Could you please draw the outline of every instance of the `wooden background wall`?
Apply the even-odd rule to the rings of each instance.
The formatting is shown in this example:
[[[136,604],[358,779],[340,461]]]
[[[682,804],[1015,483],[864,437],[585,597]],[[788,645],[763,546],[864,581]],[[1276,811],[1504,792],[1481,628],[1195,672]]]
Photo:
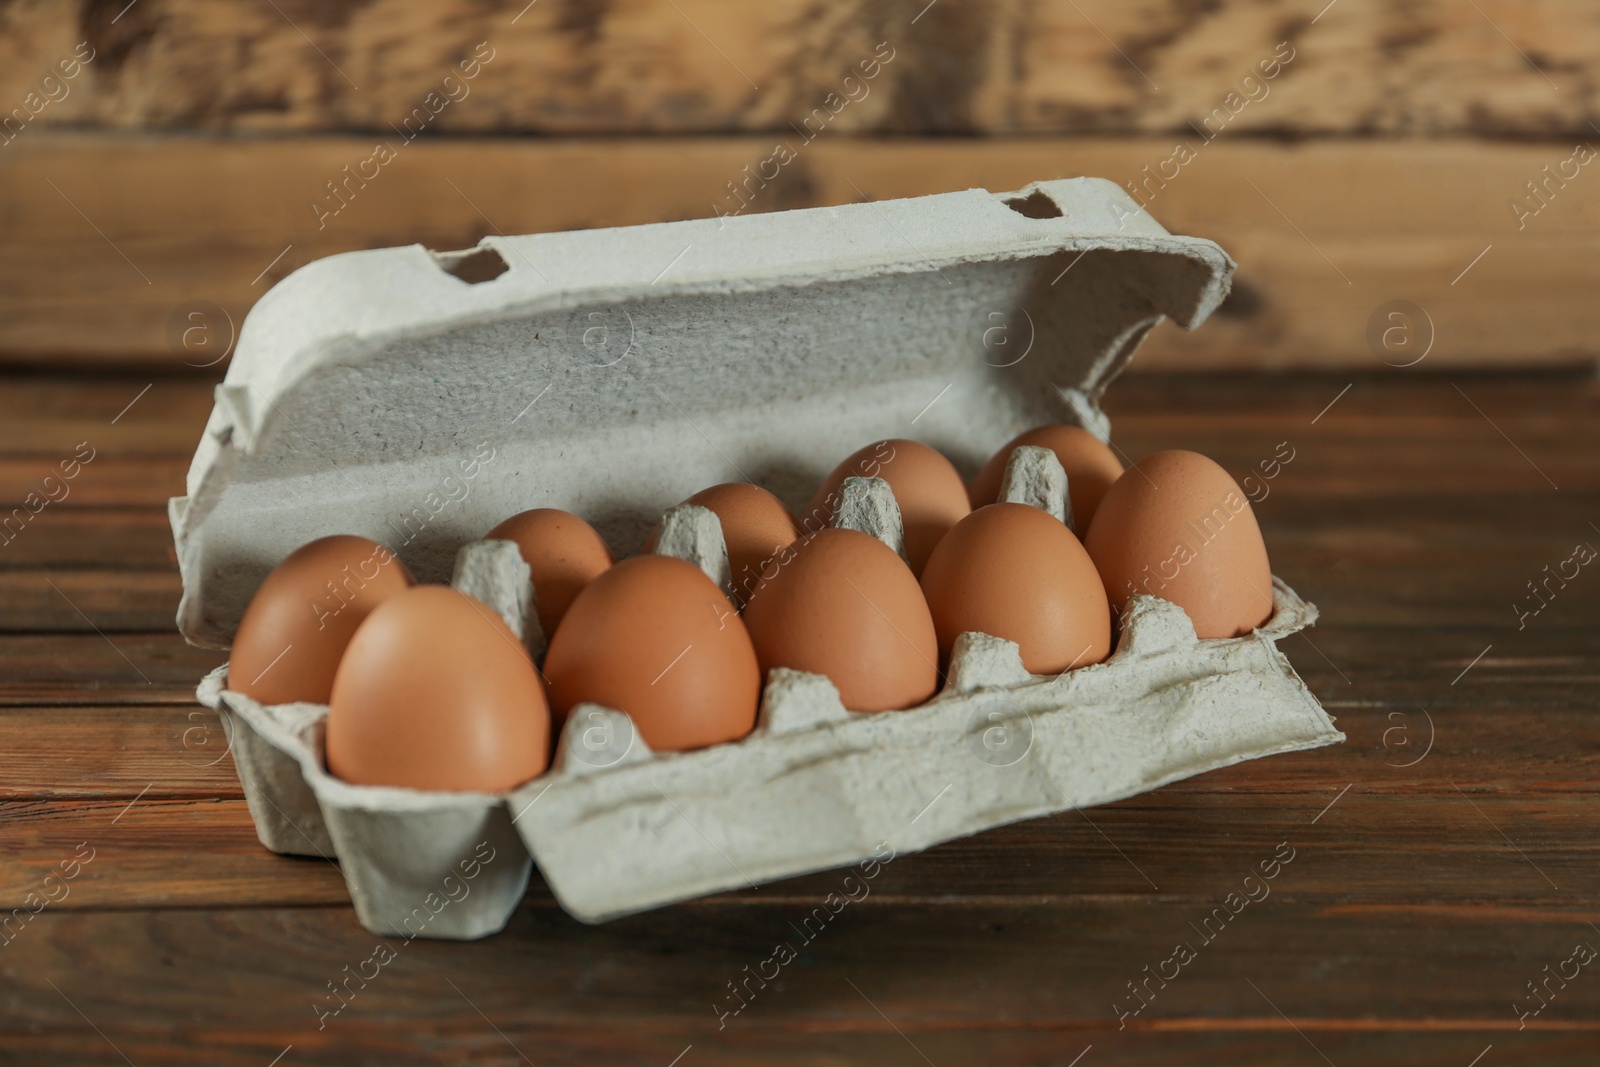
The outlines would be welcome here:
[[[1600,7],[1591,0],[695,0],[368,0],[18,0],[0,8],[0,363],[205,365],[269,284],[297,266],[336,251],[418,241],[438,249],[471,246],[480,236],[707,216],[735,204],[726,187],[786,143],[796,155],[748,206],[756,211],[1092,174],[1132,182],[1185,146],[1193,152],[1148,207],[1170,229],[1217,239],[1241,263],[1235,298],[1195,336],[1164,326],[1145,348],[1136,367],[1378,366],[1366,334],[1375,309],[1397,299],[1414,302],[1418,342],[1434,334],[1426,366],[1593,361],[1600,348],[1593,331],[1600,165],[1586,165],[1600,139]],[[383,143],[395,155],[333,215],[313,206]],[[215,336],[179,342],[190,311],[212,309]],[[826,113],[826,129],[808,142],[795,127]],[[415,141],[397,132],[414,113],[427,121]],[[875,54],[889,57],[868,81],[858,71]],[[1267,81],[1259,64],[1293,53]],[[475,52],[485,58],[467,80],[459,66]]]

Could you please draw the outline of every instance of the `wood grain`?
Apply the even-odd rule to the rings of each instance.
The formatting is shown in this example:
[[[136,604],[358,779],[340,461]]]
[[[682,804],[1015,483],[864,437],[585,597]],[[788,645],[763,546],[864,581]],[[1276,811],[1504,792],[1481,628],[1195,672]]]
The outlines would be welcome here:
[[[21,568],[86,566],[133,570],[164,569],[176,566],[170,525],[164,510],[145,505],[120,508],[72,506],[51,507],[40,513],[9,540],[0,536],[0,564],[19,571],[0,571],[0,581],[14,580]],[[8,513],[3,503],[7,498],[0,492],[0,523]]]
[[[1170,792],[1282,794],[1328,790],[1330,781],[1359,782],[1362,793],[1428,793],[1456,797],[1455,788],[1504,794],[1591,793],[1600,789],[1600,748],[1592,744],[1597,728],[1583,709],[1594,680],[1578,656],[1548,656],[1522,663],[1514,678],[1503,662],[1474,668],[1499,679],[1456,690],[1446,678],[1428,677],[1431,665],[1420,661],[1401,679],[1351,662],[1357,680],[1347,685],[1329,670],[1316,671],[1317,654],[1302,645],[1289,653],[1350,741],[1335,750],[1248,763],[1172,785]],[[0,717],[0,799],[127,802],[134,798],[236,800],[242,796],[216,715],[204,708],[176,704],[11,706]],[[1486,750],[1497,755],[1492,765],[1480,760]],[[1579,647],[1571,634],[1566,635],[1567,649]]]
[[[116,801],[118,808],[138,795],[152,799],[239,799],[242,795],[223,729],[215,713],[200,706],[100,704],[8,708],[0,719],[4,742],[0,747],[0,798],[11,801],[63,798]]]
[[[317,1062],[364,1046],[366,1062],[434,1056],[460,1062],[475,1054],[520,1063],[505,1042],[544,1063],[546,1032],[573,1029],[635,1035],[601,1044],[633,1058],[664,1031],[704,1055],[727,1056],[726,1039],[764,1050],[762,1061],[807,1062],[838,1041],[852,1060],[874,1047],[897,1063],[923,1062],[912,1048],[864,1041],[903,1035],[934,1063],[994,1062],[982,1040],[1020,1030],[1049,1036],[1057,1053],[1038,1062],[1064,1062],[1090,1044],[1131,1057],[1160,1050],[1162,1033],[1231,1035],[1229,1062],[1317,1062],[1313,1047],[1362,1034],[1411,1032],[1437,1063],[1475,1055],[1488,1043],[1523,1054],[1550,1047],[1524,1041],[1510,1004],[1525,981],[1593,935],[1582,909],[1361,908],[1267,902],[1243,913],[1120,1034],[1111,1004],[1180,940],[1201,941],[1191,925],[1206,913],[1193,901],[1086,902],[1074,905],[871,906],[871,898],[804,945],[800,958],[719,1032],[715,1008],[728,986],[769,956],[805,910],[790,903],[718,909],[686,908],[587,928],[551,909],[522,909],[499,937],[468,944],[394,942],[395,958],[319,1031],[314,1004],[337,1005],[326,985],[371,956],[378,942],[332,908],[73,913],[45,910],[5,951],[12,978],[8,1019],[27,1018],[40,1038],[95,1040],[85,1018],[130,1055],[165,1063],[174,1035],[168,1020],[181,1010],[183,1043],[218,1049],[215,1062],[236,1062],[239,1046],[255,1053],[267,1040]],[[1528,1028],[1534,1036],[1584,1035],[1593,1048],[1600,983],[1570,983]],[[1339,861],[1307,843],[1280,879],[1311,878]]]
[[[177,704],[193,706],[195,685],[206,673],[227,660],[227,653],[190,647],[176,632],[118,634],[113,637],[91,631],[68,634],[7,634],[0,641],[0,706],[75,703]]]
[[[430,133],[636,134],[784,131],[826,106],[839,112],[828,128],[851,133],[936,134],[1185,133],[1233,95],[1251,101],[1226,128],[1234,133],[1593,136],[1586,123],[1596,113],[1600,18],[1582,0],[1484,0],[1476,6],[1429,0],[1403,5],[1345,4],[1327,12],[1290,0],[1193,5],[1164,0],[986,0],[928,5],[925,0],[740,3],[736,0],[441,3],[420,7],[393,0],[325,6],[308,1],[245,6],[213,0],[145,0],[126,12],[114,1],[13,5],[0,47],[0,100],[39,112],[27,125],[258,132],[388,131],[434,92],[454,97],[426,126]],[[83,42],[95,57],[75,78],[49,86],[59,102],[45,103],[40,81]],[[482,41],[494,57],[464,80],[458,66]],[[1282,43],[1293,60],[1269,81],[1258,76]],[[879,47],[891,59],[869,80],[858,69]]]
[[[192,452],[211,404],[212,385],[189,372],[175,376],[144,368],[133,373],[66,376],[61,374],[7,375],[0,399],[0,451],[9,459],[30,455],[58,459],[70,454],[78,442],[87,441],[99,452],[108,450],[117,455],[186,455]],[[212,374],[220,381],[220,371]]]
[[[1580,0],[1419,0],[1398,4],[1279,0],[847,0],[538,0],[233,4],[218,0],[24,0],[0,6],[0,529],[0,711],[0,1063],[148,1064],[773,1064],[1378,1065],[1591,1064],[1600,1048],[1600,981],[1585,969],[1522,1029],[1515,1006],[1580,943],[1599,947],[1600,586],[1587,567],[1520,627],[1515,605],[1579,540],[1600,546],[1600,383],[1591,308],[1600,270],[1594,167],[1529,190],[1598,134],[1600,10]],[[709,217],[779,140],[799,150],[746,213],[1097,174],[1131,187],[1168,229],[1215,239],[1240,262],[1233,297],[1197,334],[1160,327],[1105,402],[1124,453],[1193,447],[1244,478],[1284,444],[1295,452],[1255,505],[1277,572],[1324,611],[1320,625],[1280,648],[1349,738],[1342,746],[1245,763],[1091,811],[1032,820],[899,858],[738,1015],[717,1021],[736,983],[841,883],[826,871],[588,928],[562,913],[538,875],[505,932],[475,944],[383,941],[398,956],[335,1017],[316,1010],[381,941],[358,927],[334,864],[272,855],[257,842],[218,720],[193,701],[194,683],[225,654],[189,648],[171,627],[178,589],[164,504],[182,485],[230,345],[253,302],[289,271],[325,254],[402,244],[465,248],[485,236]],[[1195,928],[1284,840],[1296,859],[1213,943]],[[402,145],[397,158],[322,226],[312,204],[380,141]],[[480,41],[494,54],[412,142],[397,130]],[[1113,1007],[1182,941],[1199,956],[1122,1025]],[[62,496],[16,528],[17,512],[82,444],[96,451]],[[63,900],[23,919],[47,876],[82,845],[96,850]],[[1393,301],[1411,301],[1404,351],[1374,345]],[[81,42],[95,57],[65,84],[42,79]],[[1294,53],[1276,78],[1244,83],[1282,41]],[[879,45],[894,52],[869,81],[843,81]],[[1476,370],[1505,365],[1575,369],[1504,376]],[[1326,370],[1281,376],[1216,373],[1261,367]],[[1181,143],[1195,158],[1159,178]],[[830,116],[814,142],[795,127]],[[856,95],[831,117],[828,93]]]
[[[1341,746],[1241,764],[1093,811],[1036,819],[899,858],[724,1029],[713,1006],[839,883],[829,871],[589,928],[567,918],[537,877],[505,933],[473,944],[387,942],[399,957],[319,1030],[315,1005],[380,943],[355,923],[339,872],[323,860],[275,857],[258,844],[215,719],[192,701],[193,683],[223,655],[189,648],[169,627],[175,588],[161,502],[178,487],[215,378],[165,376],[114,424],[110,421],[152,377],[141,367],[91,380],[54,374],[0,375],[0,468],[38,473],[98,424],[100,453],[61,500],[0,551],[0,698],[0,916],[22,906],[81,844],[95,850],[65,898],[13,926],[0,948],[0,1062],[286,1064],[602,1062],[693,1063],[1072,1063],[1143,1064],[1420,1063],[1525,1062],[1588,1065],[1600,1043],[1600,984],[1575,978],[1520,1033],[1513,1003],[1579,943],[1600,944],[1597,925],[1600,603],[1585,571],[1519,631],[1511,600],[1600,518],[1600,382],[1581,374],[1143,375],[1122,380],[1106,398],[1120,448],[1190,447],[1216,456],[1240,477],[1287,439],[1296,451],[1256,507],[1278,572],[1324,609],[1322,624],[1280,646],[1349,739]],[[1112,1004],[1180,941],[1202,942],[1194,927],[1285,839],[1297,850],[1265,901],[1251,905],[1121,1030]]]
[[[541,1051],[541,1062],[667,1064],[687,1050],[708,1067],[741,1067],[753,1062],[780,1064],[857,1063],[914,1067],[928,1054],[939,1067],[1001,1063],[1064,1065],[1088,1047],[1098,1063],[1116,1067],[1208,1067],[1222,1061],[1243,1066],[1321,1061],[1292,1026],[1274,1014],[1222,1028],[1203,1019],[1112,1035],[1073,1027],[1043,1028],[1002,1020],[982,1029],[897,1032],[881,1020],[845,1027],[828,1023],[804,1028],[751,1025],[710,1034],[697,1022],[630,1020],[625,1027],[605,1028],[543,1024],[510,1038],[482,1022],[397,1029],[355,1021],[340,1024],[335,1032],[297,1031],[292,1062],[340,1067],[389,1067],[425,1048],[431,1064],[513,1067],[530,1062],[512,1045]],[[286,1050],[259,1027],[244,1031],[189,1027],[179,1045],[148,1034],[120,1035],[115,1048],[82,1024],[74,1031],[23,1034],[7,1038],[21,1063],[69,1062],[97,1067],[126,1067],[123,1051],[137,1062],[223,1067],[258,1067]],[[1315,1048],[1336,1064],[1355,1063],[1375,1067],[1413,1067],[1420,1063],[1465,1064],[1491,1044],[1507,1041],[1500,1027],[1473,1027],[1437,1022],[1411,1027],[1380,1022],[1342,1025],[1299,1019],[1315,1038]],[[1594,1033],[1578,1024],[1518,1033],[1516,1048],[1533,1062],[1552,1067],[1586,1067],[1593,1062]]]
[[[175,568],[161,571],[131,570],[109,575],[104,570],[55,570],[0,571],[0,604],[6,605],[0,631],[82,630],[114,633],[160,630],[172,624],[181,592],[181,582]]]
[[[1265,848],[1334,801],[1339,815],[1318,821],[1326,847],[1347,857],[1346,867],[1310,893],[1400,900],[1425,889],[1430,899],[1510,899],[1564,902],[1593,891],[1594,805],[1600,746],[1593,717],[1582,709],[1594,680],[1574,676],[1576,664],[1543,661],[1541,683],[1453,691],[1442,678],[1426,683],[1426,664],[1407,661],[1426,708],[1392,680],[1376,681],[1352,665],[1360,686],[1321,696],[1351,740],[1339,748],[1243,764],[1095,812],[1092,821],[1069,813],[949,844],[899,864],[879,892],[912,900],[927,894],[1039,899],[1155,892],[1170,896],[1200,873],[1244,861],[1238,851]],[[0,878],[0,907],[15,907],[86,834],[97,858],[64,907],[188,906],[208,902],[242,906],[343,902],[345,889],[331,869],[272,856],[259,847],[232,772],[220,726],[203,708],[64,707],[13,709],[0,716],[0,824],[24,856]],[[758,900],[799,899],[827,891],[828,874],[765,887]],[[1428,851],[1429,867],[1419,876],[1413,856]],[[537,883],[533,899],[551,903]]]
[[[110,507],[139,506],[149,508],[152,502],[180,492],[189,466],[189,452],[182,456],[142,457],[120,457],[102,454],[72,484],[69,498],[71,507],[94,505]],[[0,498],[7,506],[5,514],[26,502],[29,494],[47,495],[50,490],[43,479],[56,473],[57,463],[73,454],[69,447],[50,455],[19,458],[0,457]],[[53,504],[28,523],[55,518]]]
[[[1404,904],[1423,898],[1438,904],[1493,900],[1549,907],[1586,907],[1600,890],[1600,848],[1594,791],[1520,790],[1509,796],[1432,778],[1425,787],[1374,792],[1335,778],[1343,767],[1324,767],[1320,790],[1303,785],[1293,799],[1267,791],[1215,791],[1215,783],[1147,796],[1082,813],[1055,815],[899,858],[871,888],[874,899],[905,904],[939,900],[1068,904],[1110,898],[1205,900],[1225,893],[1283,840],[1299,844],[1311,836],[1330,863],[1313,882],[1273,885],[1272,897],[1281,901]],[[242,799],[166,799],[146,794],[89,801],[3,801],[0,812],[10,842],[28,857],[0,871],[0,912],[31,904],[27,899],[81,842],[94,854],[53,910],[141,907],[346,905],[349,895],[335,865],[314,858],[274,856],[261,846]],[[837,870],[701,899],[689,906],[704,909],[815,901],[838,886]],[[552,910],[556,902],[536,873],[527,905]],[[1471,743],[1447,716],[1441,713],[1438,724],[1460,744]],[[1337,799],[1336,805],[1311,829],[1311,820]],[[1592,728],[1579,735],[1583,743],[1595,742]]]
[[[215,362],[252,304],[276,279],[310,260],[345,250],[419,242],[436,249],[467,247],[489,232],[535,232],[711,216],[729,194],[723,185],[771,152],[770,139],[591,141],[417,141],[321,227],[313,203],[344,167],[372,154],[369,139],[238,140],[40,135],[12,144],[0,174],[0,309],[0,356],[13,362],[96,365],[137,360],[180,372]],[[1521,229],[1507,203],[1565,151],[1543,144],[1338,142],[1295,145],[1218,140],[1156,192],[1147,207],[1168,229],[1217,239],[1241,264],[1232,301],[1197,332],[1158,328],[1133,364],[1137,370],[1298,365],[1385,369],[1367,340],[1368,319],[1392,300],[1410,300],[1425,310],[1434,340],[1424,366],[1591,362],[1597,354],[1586,301],[1600,279],[1593,197],[1583,193],[1584,173]],[[815,142],[751,203],[751,212],[917,195],[975,186],[1007,191],[1039,178],[1098,175],[1129,183],[1173,152],[1170,138],[1103,140]],[[1413,313],[1416,344],[1429,327]]]

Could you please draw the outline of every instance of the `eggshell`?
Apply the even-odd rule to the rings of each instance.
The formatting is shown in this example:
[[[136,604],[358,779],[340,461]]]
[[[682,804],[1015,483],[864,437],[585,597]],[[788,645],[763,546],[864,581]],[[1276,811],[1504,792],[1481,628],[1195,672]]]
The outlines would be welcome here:
[[[793,543],[800,534],[798,522],[777,497],[763,488],[747,483],[724,483],[703,489],[687,499],[686,503],[704,507],[716,514],[720,524],[727,550],[733,587],[739,596],[747,598],[758,580],[762,564],[782,549]],[[649,537],[643,551],[652,552],[660,530],[659,524]]]
[[[371,613],[352,638],[335,679],[326,725],[326,760],[331,774],[353,784],[396,786],[422,790],[504,792],[542,773],[549,761],[551,720],[540,680],[523,646],[500,616],[473,599],[446,586],[423,585],[390,598]]]
[[[1108,490],[1085,537],[1085,545],[1101,576],[1114,612],[1120,614],[1130,597],[1140,592],[1168,600],[1185,609],[1201,639],[1243,636],[1267,621],[1273,613],[1271,568],[1261,533],[1245,494],[1225,470],[1205,456],[1184,450],[1155,452],[1132,467]]]
[[[547,636],[553,633],[573,600],[588,583],[611,566],[613,558],[608,547],[592,527],[576,515],[557,509],[542,508],[525,511],[504,520],[485,535],[484,540],[504,539],[515,542],[530,569],[541,631]]]
[[[339,661],[357,628],[375,607],[414,584],[409,571],[389,549],[368,539],[351,535],[335,535],[312,541],[293,552],[267,576],[248,605],[234,637],[229,658],[228,687],[267,705],[297,702],[328,703]]]
[[[920,581],[935,624],[941,655],[947,658],[957,637],[964,632],[978,632],[1012,641],[1019,646],[1024,667],[1034,674],[1050,674],[1103,661],[1111,651],[1111,616],[1106,594],[1092,560],[1072,532],[1057,518],[1031,505],[998,502],[978,509],[951,529],[932,554]]]
[[[835,684],[847,709],[868,712],[907,708],[927,701],[939,687],[938,646],[932,618],[914,575],[897,553],[872,536],[849,529],[826,529],[800,541],[769,561],[744,616],[763,671],[784,667],[825,675]]]
[[[858,451],[836,467],[815,493],[802,524],[811,531],[827,527],[833,518],[839,487],[848,476],[881,478],[890,485],[902,516],[906,556],[914,575],[920,575],[928,557],[941,537],[972,510],[966,488],[959,473],[945,456],[927,445],[904,439],[879,441]]]
[[[1105,494],[1124,471],[1123,463],[1109,446],[1087,431],[1075,426],[1057,424],[1038,427],[1015,437],[997,452],[976,475],[969,487],[971,505],[975,509],[994,503],[998,500],[1006,467],[1012,452],[1022,445],[1048,448],[1055,454],[1067,475],[1075,529],[1080,534],[1086,531]]]
[[[579,702],[593,702],[628,713],[646,744],[654,751],[693,749],[735,740],[749,733],[755,722],[762,677],[749,634],[729,600],[696,565],[672,557],[644,555],[621,561],[590,583],[573,602],[551,641],[544,665],[556,713],[562,720]]]

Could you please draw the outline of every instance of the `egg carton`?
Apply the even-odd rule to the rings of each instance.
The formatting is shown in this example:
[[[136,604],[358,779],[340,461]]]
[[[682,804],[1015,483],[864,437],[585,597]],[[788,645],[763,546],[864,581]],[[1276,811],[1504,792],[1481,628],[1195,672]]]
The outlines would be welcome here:
[[[184,586],[178,626],[193,643],[225,647],[259,581],[294,548],[323,535],[350,532],[388,544],[422,581],[450,581],[496,609],[537,655],[542,649],[525,568],[510,542],[480,542],[482,531],[526,507],[560,507],[589,518],[615,549],[638,546],[659,519],[658,551],[692,559],[727,588],[721,532],[710,512],[674,503],[717,481],[755,480],[798,509],[841,454],[878,438],[912,436],[942,450],[967,476],[1017,431],[1052,421],[1110,436],[1098,399],[1145,334],[1166,316],[1193,329],[1225,298],[1234,264],[1210,241],[1169,235],[1111,182],[1072,178],[1001,195],[977,190],[900,201],[575,233],[486,238],[476,249],[437,254],[419,246],[350,253],[310,263],[276,285],[249,314],[181,496],[169,506]],[[864,714],[847,711],[826,678],[778,669],[767,677],[756,730],[744,740],[689,753],[651,753],[621,711],[583,704],[568,717],[550,771],[509,794],[437,793],[349,785],[328,775],[322,757],[323,706],[263,706],[227,688],[224,667],[200,683],[199,699],[222,715],[258,834],[269,849],[337,859],[362,923],[377,934],[474,939],[501,928],[523,893],[534,861],[564,909],[594,922],[722,890],[864,861],[882,841],[904,853],[1020,819],[1113,801],[1239,761],[1343,740],[1274,643],[1315,621],[1316,611],[1275,578],[1273,617],[1247,637],[1199,641],[1181,608],[1148,596],[1130,602],[1112,658],[1050,678],[1027,674],[1014,644],[973,633],[958,640],[941,693],[915,710]],[[1008,470],[1006,496],[1070,519],[1060,465],[1027,451]],[[886,486],[869,479],[846,484],[838,521],[898,545],[898,511]]]
[[[323,740],[326,705],[263,705],[227,688],[225,665],[201,684],[200,700],[221,712],[261,841],[274,851],[339,858],[360,920],[374,934],[474,939],[502,929],[525,891],[535,856],[554,895],[570,914],[592,923],[729,888],[865,861],[883,841],[904,853],[1022,818],[1111,801],[1243,759],[1330,743],[1327,719],[1272,644],[1315,620],[1316,611],[1275,580],[1273,619],[1248,638],[1199,641],[1185,612],[1167,601],[1141,595],[1125,614],[1117,653],[1106,662],[1054,676],[1031,675],[1015,643],[974,632],[958,638],[942,693],[916,710],[865,715],[846,710],[834,685],[823,676],[781,668],[770,673],[755,730],[744,741],[692,753],[653,753],[623,711],[589,703],[572,709],[549,772],[506,794],[448,793],[350,785],[327,773]],[[493,539],[462,546],[452,585],[492,607],[531,648],[542,646],[529,570],[514,542]],[[706,508],[682,504],[665,513],[656,552],[689,560],[731,592],[725,544],[717,517]],[[1014,453],[1000,497],[1071,520],[1066,475],[1048,449],[1024,448]],[[848,478],[833,525],[860,530],[903,552],[902,524],[891,489],[880,479]],[[1187,743],[1151,746],[1151,738],[1178,736]],[[1197,651],[1208,668],[1196,677]]]

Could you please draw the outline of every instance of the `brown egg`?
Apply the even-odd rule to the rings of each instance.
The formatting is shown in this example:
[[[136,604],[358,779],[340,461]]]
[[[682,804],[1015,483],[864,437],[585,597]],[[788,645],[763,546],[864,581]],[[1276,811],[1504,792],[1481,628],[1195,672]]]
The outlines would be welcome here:
[[[1062,522],[1038,508],[1019,503],[998,503],[982,507],[957,524],[936,547],[920,580],[937,630],[941,655],[948,657],[956,638],[963,632],[979,632],[1018,643],[1025,668],[1034,674],[1050,674],[1103,661],[1111,651],[1111,617],[1106,595],[1095,566],[1078,540]]]
[[[799,525],[786,507],[772,494],[763,488],[746,483],[723,483],[699,491],[684,502],[707,508],[717,515],[727,548],[733,587],[740,596],[746,598],[757,582],[762,564],[783,548],[793,543],[799,535]],[[660,529],[659,523],[651,533],[642,551],[648,553],[653,551]]]
[[[832,520],[837,491],[845,479],[852,476],[881,478],[889,484],[901,511],[907,557],[914,575],[919,575],[930,553],[944,533],[971,511],[966,488],[958,472],[946,457],[930,447],[911,440],[895,439],[874,443],[858,451],[838,466],[818,488],[802,524],[809,531],[827,527]]]
[[[314,540],[293,552],[267,576],[250,602],[237,629],[229,657],[228,687],[267,705],[295,702],[327,703],[341,656],[360,623],[381,603],[414,584],[408,569],[385,546],[358,536],[337,535]]]
[[[827,529],[802,540],[769,561],[744,615],[763,672],[781,666],[827,676],[838,689],[845,708],[866,712],[908,708],[928,700],[939,686],[938,647],[933,621],[915,577],[897,553],[870,535],[847,529]]]
[[[1084,542],[1100,573],[1114,612],[1120,614],[1131,596],[1145,593],[1171,601],[1186,610],[1200,638],[1244,636],[1272,616],[1272,577],[1265,545],[1248,500],[1233,478],[1211,459],[1193,452],[1175,450],[1153,453],[1128,470],[1105,495]]]
[[[589,584],[577,597],[551,640],[544,666],[557,716],[562,721],[575,705],[588,701],[628,713],[647,746],[656,751],[693,749],[739,739],[754,727],[762,679],[748,632],[729,600],[697,566],[676,558],[645,555],[621,561]]]
[[[484,540],[509,540],[516,543],[524,560],[530,568],[541,630],[547,639],[554,632],[572,601],[588,583],[612,565],[613,558],[606,544],[584,520],[568,512],[556,509],[541,508],[524,511],[505,520],[484,535]]]
[[[1048,448],[1056,455],[1067,475],[1075,529],[1080,535],[1086,531],[1104,495],[1123,472],[1123,464],[1111,448],[1088,431],[1069,425],[1047,425],[1030,430],[1012,439],[993,456],[973,480],[969,488],[972,507],[976,509],[996,502],[999,498],[1003,477],[1012,452],[1022,445]]]
[[[522,644],[499,616],[473,598],[445,586],[422,585],[391,598],[372,612],[353,637],[335,678],[326,727],[326,755],[329,772],[353,784],[396,786],[422,790],[504,792],[540,774],[548,766],[551,718],[538,676]]]

